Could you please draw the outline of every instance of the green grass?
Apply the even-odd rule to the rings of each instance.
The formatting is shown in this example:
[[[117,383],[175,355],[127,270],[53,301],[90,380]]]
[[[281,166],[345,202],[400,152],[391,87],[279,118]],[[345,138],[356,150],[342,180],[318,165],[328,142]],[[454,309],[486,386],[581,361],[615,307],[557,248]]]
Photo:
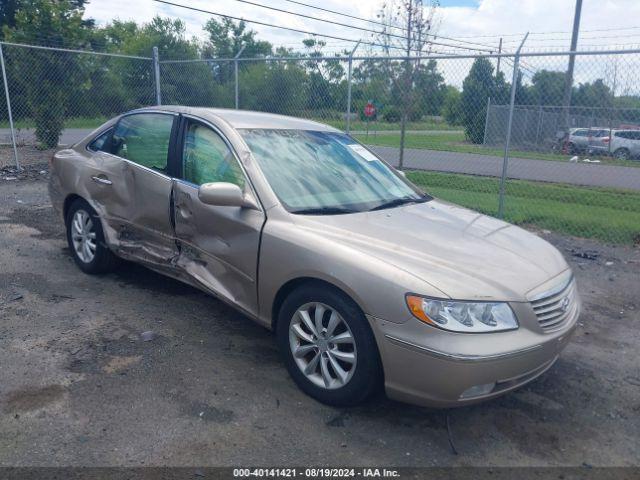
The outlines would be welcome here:
[[[504,149],[488,147],[467,142],[463,132],[452,132],[432,134],[407,134],[405,140],[405,148],[423,149],[497,156],[504,156]],[[354,135],[358,140],[368,145],[385,146],[400,148],[400,135],[395,133],[382,133],[375,135],[371,133],[367,135]],[[568,162],[570,156],[558,154],[527,151],[510,150],[510,156],[519,158]],[[608,157],[598,157],[602,164],[640,167],[640,161],[621,161]]]
[[[70,118],[65,121],[65,128],[88,128],[95,129],[109,119],[105,117],[94,117],[92,118],[78,117],[76,118]],[[32,119],[27,118],[23,119],[14,120],[14,126],[18,129],[35,128],[35,123]],[[9,128],[9,123],[6,119],[0,122],[0,128]]]
[[[506,185],[505,208],[505,220],[520,225],[532,225],[566,234],[614,243],[634,244],[640,240],[640,192],[603,188],[576,187],[571,185],[509,180]],[[499,183],[499,179],[466,175],[411,171],[407,173],[408,178],[434,196],[497,217]]]

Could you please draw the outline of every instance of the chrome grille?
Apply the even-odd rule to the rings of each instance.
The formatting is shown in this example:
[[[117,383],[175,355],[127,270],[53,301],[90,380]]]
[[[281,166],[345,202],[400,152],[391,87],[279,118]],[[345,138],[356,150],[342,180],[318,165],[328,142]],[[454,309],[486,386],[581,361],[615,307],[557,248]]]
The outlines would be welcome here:
[[[536,315],[540,326],[545,331],[554,331],[562,327],[573,315],[577,306],[577,297],[575,281],[572,278],[569,283],[559,291],[553,293],[530,302]]]

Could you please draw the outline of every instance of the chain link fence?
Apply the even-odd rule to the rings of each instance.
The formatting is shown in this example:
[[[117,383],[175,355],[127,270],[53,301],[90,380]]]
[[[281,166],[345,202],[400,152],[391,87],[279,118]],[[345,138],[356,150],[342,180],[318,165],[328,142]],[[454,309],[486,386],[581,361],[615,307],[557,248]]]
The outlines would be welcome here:
[[[151,58],[70,50],[2,43],[3,77],[6,86],[0,98],[0,166],[14,163],[40,161],[44,155],[62,145],[73,144],[111,117],[131,109],[155,104],[153,65]],[[7,98],[12,109],[7,109]],[[9,121],[11,116],[13,133]]]
[[[633,244],[640,241],[640,55],[640,50],[577,53],[570,100],[565,88],[568,54],[531,52],[497,55],[436,55],[424,58],[360,56],[187,59],[170,60],[68,51],[2,44],[7,83],[16,140],[12,141],[5,95],[0,100],[0,166],[15,163],[13,145],[17,146],[17,158],[24,163],[41,159],[44,151],[77,141],[109,117],[134,108],[158,103],[263,111],[317,120],[351,134],[390,163],[407,171],[408,177],[435,196],[521,225],[610,242]]]

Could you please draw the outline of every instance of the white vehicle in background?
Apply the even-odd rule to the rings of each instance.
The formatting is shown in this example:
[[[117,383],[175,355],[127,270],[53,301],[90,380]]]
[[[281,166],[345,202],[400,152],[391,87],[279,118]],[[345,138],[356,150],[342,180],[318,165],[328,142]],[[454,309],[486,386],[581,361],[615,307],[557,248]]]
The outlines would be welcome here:
[[[600,127],[591,127],[589,128],[573,128],[569,130],[569,137],[567,141],[566,150],[568,154],[575,154],[590,151],[591,147],[595,145],[601,146],[601,140],[609,135],[610,130],[608,128]]]
[[[593,154],[610,155],[619,160],[625,160],[636,159],[640,157],[640,129],[611,129],[609,135],[597,139],[590,144],[589,149]]]

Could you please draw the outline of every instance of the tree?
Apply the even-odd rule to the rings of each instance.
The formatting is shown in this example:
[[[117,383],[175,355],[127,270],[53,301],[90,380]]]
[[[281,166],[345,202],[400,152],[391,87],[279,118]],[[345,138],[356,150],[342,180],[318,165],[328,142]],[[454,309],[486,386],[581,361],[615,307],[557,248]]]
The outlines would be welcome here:
[[[421,64],[417,66],[415,73],[415,78],[414,82],[415,88],[416,103],[412,109],[414,113],[414,118],[417,119],[423,115],[439,115],[443,106],[446,90],[443,76],[437,69],[437,64],[435,60],[430,60],[425,64]]]
[[[160,60],[172,60],[199,59],[201,55],[199,42],[187,38],[184,21],[156,16],[150,22],[139,25],[133,22],[114,21],[99,30],[97,42],[105,44],[111,51],[146,57],[150,57],[154,46],[158,48]],[[109,68],[95,70],[94,85],[110,83],[105,77],[111,76],[112,87],[108,90],[101,88],[102,94],[96,98],[105,100],[100,107],[101,112],[107,113],[110,105],[120,111],[151,104],[155,101],[154,94],[154,75],[152,63],[147,60],[120,58],[113,58],[108,60]],[[161,81],[162,103],[194,105],[215,105],[220,92],[214,79],[213,66],[200,62],[193,63],[161,64]]]
[[[576,106],[580,106],[610,109],[613,105],[613,94],[610,88],[606,85],[602,79],[597,79],[591,83],[587,82],[578,84],[579,85],[572,95],[572,105]]]
[[[388,78],[394,83],[394,97],[397,98],[401,116],[401,130],[399,168],[402,169],[406,127],[406,123],[410,117],[417,118],[421,113],[416,112],[415,89],[416,80],[421,68],[421,61],[418,57],[427,50],[431,43],[429,38],[433,36],[434,16],[439,4],[439,0],[430,0],[426,6],[424,0],[391,0],[383,4],[378,14],[379,22],[385,25],[378,37],[378,41],[383,45],[386,53],[390,53],[391,48],[395,51],[401,50],[406,57],[400,70],[393,69],[393,63],[387,62],[382,63],[387,67]],[[417,60],[411,60],[410,56],[418,56]],[[395,72],[400,74],[394,77]]]
[[[82,88],[84,77],[82,69],[78,68],[79,60],[77,56],[61,52],[43,51],[28,51],[28,56],[13,62],[13,80],[19,82],[25,94],[26,104],[36,124],[36,137],[43,147],[50,148],[57,146],[72,92]],[[13,25],[4,25],[4,38],[12,42],[71,48],[81,48],[85,46],[87,31],[93,24],[83,20],[83,1],[60,0],[53,2],[49,0],[31,0],[26,8],[21,8],[20,1],[14,14]]]
[[[443,104],[441,114],[449,125],[462,125],[461,99],[461,92],[456,88],[452,86],[446,86],[445,89]]]
[[[19,0],[3,0],[0,4],[0,39],[5,38],[3,33],[4,27],[11,28],[15,27],[15,17],[16,13],[20,6],[23,1]]]
[[[531,100],[533,104],[544,106],[561,105],[566,79],[566,75],[564,72],[544,70],[536,71],[532,78],[532,85],[530,89]]]
[[[220,21],[213,19],[208,20],[204,27],[209,36],[208,41],[205,45],[202,54],[204,58],[216,58],[229,59],[235,57],[244,46],[243,56],[251,58],[272,55],[272,46],[269,42],[256,39],[257,32],[248,29],[244,21],[235,22],[231,19],[225,17]],[[225,62],[219,64],[216,74],[219,82],[223,83],[233,80],[233,62]]]
[[[505,103],[508,97],[509,88],[501,71],[496,78],[493,74],[493,66],[487,58],[477,58],[474,62],[468,75],[463,82],[463,87],[460,102],[460,117],[467,139],[474,143],[482,143],[484,134],[484,125],[486,117],[488,98],[491,97],[493,103]]]

